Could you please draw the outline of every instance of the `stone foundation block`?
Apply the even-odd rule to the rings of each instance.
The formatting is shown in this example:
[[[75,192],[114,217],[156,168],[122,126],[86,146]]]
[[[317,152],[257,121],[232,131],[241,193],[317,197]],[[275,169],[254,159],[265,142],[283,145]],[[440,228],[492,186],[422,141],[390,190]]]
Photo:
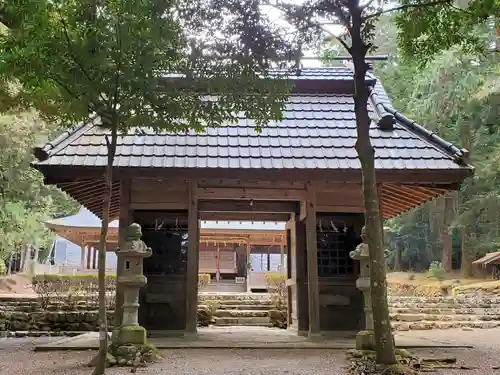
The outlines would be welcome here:
[[[129,345],[145,345],[147,341],[147,333],[145,328],[139,325],[131,325],[129,326],[122,326],[120,329],[116,338],[118,346]]]
[[[356,338],[356,349],[359,350],[375,350],[376,345],[375,340],[374,332],[372,331],[361,331],[357,333]]]

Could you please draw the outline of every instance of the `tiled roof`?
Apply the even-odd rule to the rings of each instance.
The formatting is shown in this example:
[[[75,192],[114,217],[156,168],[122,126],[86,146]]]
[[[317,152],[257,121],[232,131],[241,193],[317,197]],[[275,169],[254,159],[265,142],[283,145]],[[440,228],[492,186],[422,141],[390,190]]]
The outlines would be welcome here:
[[[259,133],[255,131],[255,124],[252,120],[243,118],[238,123],[216,128],[207,129],[205,133],[157,134],[146,130],[141,135],[134,131],[118,138],[115,167],[187,168],[338,169],[361,169],[355,148],[356,128],[353,99],[350,94],[306,94],[294,93],[290,97],[281,121],[271,123]],[[376,125],[377,113],[369,106],[374,120],[370,129],[370,134],[375,151],[376,169],[459,169],[465,167],[457,161],[457,148],[446,148],[446,143],[431,133],[427,132],[394,111],[395,123],[392,130],[383,130]],[[46,157],[44,161],[37,161],[36,165],[79,166],[106,166],[105,130],[95,121],[78,126],[71,132],[40,149]],[[343,68],[303,70],[301,74],[308,79],[337,80],[352,79],[352,75]],[[374,98],[390,110],[390,102],[383,88],[378,83],[374,90]]]

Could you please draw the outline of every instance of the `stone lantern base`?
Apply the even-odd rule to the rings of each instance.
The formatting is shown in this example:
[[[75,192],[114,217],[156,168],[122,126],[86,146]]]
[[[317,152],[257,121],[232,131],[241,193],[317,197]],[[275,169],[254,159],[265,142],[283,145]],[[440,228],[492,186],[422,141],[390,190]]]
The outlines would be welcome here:
[[[374,331],[366,330],[362,331],[361,331],[356,334],[356,349],[359,350],[375,350],[376,345]]]
[[[115,344],[118,346],[127,345],[145,345],[147,342],[147,333],[145,328],[139,325],[129,325],[120,327],[117,333],[116,338]]]

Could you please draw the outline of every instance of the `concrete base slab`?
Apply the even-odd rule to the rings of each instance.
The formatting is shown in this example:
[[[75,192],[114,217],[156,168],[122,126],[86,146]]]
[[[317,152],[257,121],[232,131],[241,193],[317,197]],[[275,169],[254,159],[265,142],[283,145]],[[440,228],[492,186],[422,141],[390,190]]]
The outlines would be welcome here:
[[[294,335],[289,331],[275,328],[255,327],[234,327],[199,327],[197,337],[162,337],[150,338],[148,342],[155,345],[158,349],[186,349],[195,348],[200,349],[204,348],[211,349],[215,348],[224,349],[309,349],[350,349],[355,348],[355,338],[352,332],[346,332],[330,333],[312,341],[307,338]],[[75,337],[56,340],[35,346],[35,351],[82,350],[98,350],[98,333],[90,332]],[[400,348],[437,348],[468,347],[472,346],[456,345],[452,343],[424,338],[412,337],[410,332],[395,335],[396,345]]]

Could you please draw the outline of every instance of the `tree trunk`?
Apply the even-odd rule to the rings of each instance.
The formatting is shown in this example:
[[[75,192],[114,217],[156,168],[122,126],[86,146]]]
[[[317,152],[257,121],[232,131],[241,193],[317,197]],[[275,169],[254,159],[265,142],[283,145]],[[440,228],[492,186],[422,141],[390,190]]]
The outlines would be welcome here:
[[[402,253],[403,249],[402,242],[400,241],[396,241],[396,249],[395,260],[394,271],[396,272],[400,272],[402,269],[401,263],[402,261]]]
[[[387,299],[386,272],[383,242],[383,225],[380,211],[375,170],[375,153],[370,141],[369,130],[371,121],[369,116],[367,107],[369,94],[365,81],[367,66],[365,59],[367,48],[362,39],[361,32],[362,19],[359,2],[353,0],[354,6],[350,6],[352,24],[351,29],[351,36],[352,44],[350,52],[353,60],[354,70],[354,79],[355,91],[354,95],[357,135],[356,148],[361,166],[365,213],[365,221],[370,260],[370,277],[371,293],[376,349],[376,361],[380,364],[389,365],[398,363],[395,354],[394,342],[390,323]]]
[[[24,272],[24,270],[26,259],[26,247],[24,246],[22,246],[22,249],[20,255],[20,263],[19,272],[22,273]]]
[[[494,17],[495,23],[495,49],[497,53],[500,53],[500,16],[498,17]]]
[[[471,251],[470,247],[468,243],[468,239],[469,235],[467,226],[463,226],[461,233],[461,274],[463,278],[473,278],[473,271],[472,264],[473,258],[470,253]]]
[[[108,231],[108,227],[110,219],[110,204],[112,192],[112,182],[113,164],[116,151],[117,135],[117,124],[113,124],[111,128],[111,141],[106,138],[108,156],[105,173],[103,202],[102,221],[99,244],[98,251],[98,277],[99,299],[99,352],[96,365],[92,375],[104,375],[106,364],[108,345],[108,331],[107,326],[105,277],[106,263],[106,242]]]
[[[444,212],[443,235],[443,244],[442,263],[445,271],[448,272],[452,271],[452,232],[450,227],[452,223],[453,219],[454,211],[454,197],[451,192],[444,196]]]
[[[12,275],[12,271],[14,255],[15,254],[11,253],[9,259],[9,263],[7,271],[7,275]]]

